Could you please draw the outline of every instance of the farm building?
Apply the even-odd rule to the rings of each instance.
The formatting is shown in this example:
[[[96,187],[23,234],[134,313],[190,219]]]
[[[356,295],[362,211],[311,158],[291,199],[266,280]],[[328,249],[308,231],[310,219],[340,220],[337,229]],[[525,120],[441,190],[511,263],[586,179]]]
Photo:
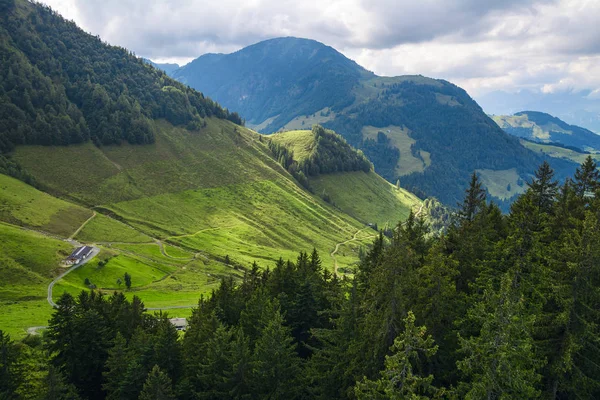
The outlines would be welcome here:
[[[185,318],[173,318],[171,319],[170,320],[171,324],[173,324],[178,331],[185,331],[187,327],[187,319]]]
[[[92,251],[93,251],[93,247],[89,246],[83,246],[75,249],[72,253],[65,261],[66,264],[76,264],[84,260],[91,255]]]

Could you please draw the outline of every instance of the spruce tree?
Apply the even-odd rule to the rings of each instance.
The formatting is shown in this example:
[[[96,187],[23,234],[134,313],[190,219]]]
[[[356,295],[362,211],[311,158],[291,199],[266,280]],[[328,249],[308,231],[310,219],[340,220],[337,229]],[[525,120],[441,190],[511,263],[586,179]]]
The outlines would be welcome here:
[[[376,382],[365,378],[355,386],[355,395],[360,400],[383,399],[396,400],[407,399],[420,400],[440,396],[440,390],[432,385],[433,375],[421,376],[417,371],[422,357],[428,358],[434,355],[438,349],[430,335],[425,336],[426,326],[415,327],[415,315],[409,311],[404,321],[404,331],[395,339],[391,349],[391,355],[386,356],[385,363],[385,369],[380,372],[381,377]]]
[[[581,198],[587,195],[594,195],[600,184],[600,171],[598,171],[596,162],[592,159],[591,155],[588,155],[583,163],[577,169],[575,173],[575,178],[574,182],[577,195]]]
[[[159,367],[155,365],[150,372],[144,384],[142,392],[140,393],[139,400],[175,400],[175,396],[172,389],[172,383],[168,375],[161,371]]]
[[[292,400],[298,398],[302,389],[300,385],[301,369],[301,361],[297,354],[289,328],[285,327],[283,317],[278,309],[269,315],[264,315],[262,323],[264,327],[255,345],[251,373],[252,392],[254,397],[264,399],[288,399]]]
[[[8,400],[14,399],[18,399],[17,390],[21,382],[21,379],[23,372],[21,364],[21,353],[17,345],[13,342],[8,334],[0,330],[0,398]]]
[[[476,172],[472,173],[469,188],[465,191],[466,195],[462,204],[458,204],[460,210],[458,215],[461,221],[466,222],[472,221],[477,213],[485,203],[486,199],[486,195],[485,191],[482,187],[482,185]]]
[[[544,361],[536,358],[534,352],[533,329],[534,317],[527,313],[526,301],[515,282],[516,274],[513,270],[502,277],[500,288],[495,290],[491,282],[484,293],[483,298],[472,307],[468,314],[469,323],[480,327],[479,332],[470,337],[460,337],[461,351],[466,356],[456,364],[467,379],[459,387],[459,395],[463,398],[471,400],[480,399],[530,399],[540,396],[539,384],[541,377],[538,372]]]

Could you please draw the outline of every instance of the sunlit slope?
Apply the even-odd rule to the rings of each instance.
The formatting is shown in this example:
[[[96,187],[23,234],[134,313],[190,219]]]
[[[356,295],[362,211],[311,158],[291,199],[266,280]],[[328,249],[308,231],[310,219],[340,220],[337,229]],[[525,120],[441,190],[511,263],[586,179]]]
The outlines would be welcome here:
[[[308,251],[315,247],[326,255],[337,243],[351,237],[363,225],[298,186],[291,176],[274,160],[262,136],[224,120],[207,119],[207,126],[199,131],[191,132],[160,121],[155,124],[156,143],[149,145],[129,145],[96,147],[90,144],[61,147],[24,146],[16,149],[13,157],[52,193],[86,204],[125,222],[145,234],[211,256],[224,258],[227,254],[233,261],[246,266],[256,258],[272,261],[281,256],[293,258],[298,251]],[[324,256],[326,265],[331,261]]]
[[[309,183],[315,194],[329,198],[334,206],[364,223],[371,223],[383,227],[387,225],[391,227],[407,217],[411,209],[416,210],[422,202],[417,196],[403,189],[391,184],[374,172],[353,171],[322,174],[317,176],[309,177]],[[273,141],[290,149],[293,153],[295,160],[301,161],[309,157],[316,151],[318,145],[315,141],[312,131],[304,130],[295,130],[275,134],[268,137]]]

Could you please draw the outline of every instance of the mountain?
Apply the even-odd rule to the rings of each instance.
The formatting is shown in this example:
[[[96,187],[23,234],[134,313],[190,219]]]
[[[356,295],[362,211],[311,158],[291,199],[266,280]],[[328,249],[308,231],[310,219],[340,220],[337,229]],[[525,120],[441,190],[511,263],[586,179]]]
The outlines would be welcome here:
[[[594,93],[588,90],[580,91],[559,91],[552,93],[546,93],[529,90],[522,90],[518,92],[495,91],[477,96],[476,99],[486,113],[498,115],[511,115],[521,110],[535,110],[547,112],[571,124],[583,127],[600,134],[600,98]]]
[[[168,74],[169,74],[181,67],[178,64],[174,63],[156,63],[149,59],[143,59],[143,60],[150,65],[151,65],[156,68],[163,71]]]
[[[574,125],[570,125],[558,118],[546,113],[531,111],[523,111],[510,116],[494,116],[492,117],[497,124],[508,133],[515,136],[542,143],[555,143],[584,150],[591,150],[600,151],[600,136],[589,130]]]
[[[255,261],[261,268],[272,267],[279,258],[295,259],[299,251],[319,250],[324,268],[352,273],[361,247],[378,234],[365,223],[394,223],[405,218],[410,208],[419,209],[422,201],[402,190],[393,189],[374,173],[367,159],[331,131],[313,138],[314,157],[306,166],[314,194],[297,180],[301,175],[283,166],[269,138],[237,124],[239,117],[124,50],[104,43],[42,5],[20,0],[0,3],[0,52],[3,56],[0,96],[2,151],[0,155],[0,286],[0,328],[21,336],[27,327],[45,325],[52,310],[46,299],[48,284],[64,270],[61,261],[79,244],[93,245],[101,251],[92,261],[61,279],[53,288],[54,298],[65,292],[75,295],[90,288],[107,293],[123,290],[124,273],[131,275],[131,290],[124,291],[127,297],[139,296],[147,307],[189,307],[197,304],[199,296],[216,288],[224,277],[239,280]],[[366,207],[372,196],[384,196],[386,209]],[[363,207],[359,210],[346,204],[350,197]],[[357,182],[355,186],[339,186],[339,182]]]
[[[258,43],[231,54],[208,54],[173,72],[172,76],[216,99],[229,109],[238,111],[252,128],[268,133],[284,130],[305,129],[317,123],[344,135],[349,144],[361,149],[373,163],[377,172],[393,184],[400,180],[400,185],[424,196],[435,196],[447,204],[454,205],[462,198],[471,173],[477,169],[489,183],[498,175],[517,188],[517,182],[526,180],[543,160],[542,156],[523,147],[518,140],[502,131],[462,89],[446,81],[417,76],[379,77],[361,67],[332,48],[312,40],[293,38],[279,38]],[[571,172],[575,165],[563,160],[555,160],[553,165],[561,176]],[[490,190],[490,195],[503,202],[517,194]]]
[[[352,104],[354,100],[352,89],[361,79],[375,76],[332,48],[315,41],[290,37],[268,40],[245,48],[233,54],[207,54],[171,73],[174,78],[194,88],[199,88],[230,109],[240,112],[251,125],[262,125],[265,132],[274,132],[299,115],[309,115],[326,108],[337,110]]]

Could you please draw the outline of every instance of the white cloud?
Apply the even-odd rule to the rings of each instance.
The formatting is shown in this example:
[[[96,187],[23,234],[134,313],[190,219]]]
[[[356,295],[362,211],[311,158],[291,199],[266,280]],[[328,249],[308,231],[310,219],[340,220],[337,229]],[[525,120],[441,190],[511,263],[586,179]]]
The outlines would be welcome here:
[[[44,0],[51,6],[93,34],[98,34],[106,41],[129,48],[139,55],[161,62],[186,62],[206,52],[230,52],[263,39],[281,36],[295,36],[316,39],[334,47],[370,70],[383,75],[418,74],[446,79],[462,86],[474,95],[496,90],[516,91],[522,89],[549,92],[568,90],[587,90],[596,94],[600,85],[600,1],[588,0],[452,0],[332,0],[325,3],[315,0],[222,0],[216,3],[190,0],[102,0]]]

